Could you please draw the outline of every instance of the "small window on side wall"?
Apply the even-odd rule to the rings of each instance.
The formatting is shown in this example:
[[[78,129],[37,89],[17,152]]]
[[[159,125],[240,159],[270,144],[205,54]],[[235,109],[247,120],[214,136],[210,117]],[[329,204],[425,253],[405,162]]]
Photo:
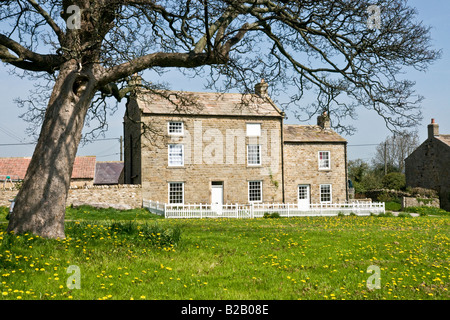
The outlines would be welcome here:
[[[184,131],[184,127],[183,122],[179,121],[171,121],[169,122],[168,123],[168,134],[171,135],[183,135]]]

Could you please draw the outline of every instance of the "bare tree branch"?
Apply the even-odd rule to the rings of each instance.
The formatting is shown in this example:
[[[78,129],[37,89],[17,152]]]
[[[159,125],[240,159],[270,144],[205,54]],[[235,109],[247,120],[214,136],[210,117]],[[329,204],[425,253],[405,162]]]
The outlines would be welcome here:
[[[59,41],[59,43],[63,44],[64,33],[59,27],[56,23],[46,11],[34,0],[27,0],[27,2],[31,4],[36,10],[45,20],[49,26],[50,26],[57,36]]]
[[[33,71],[46,71],[50,73],[53,73],[63,61],[63,57],[56,55],[42,55],[34,52],[26,48],[17,42],[2,34],[0,34],[0,58],[3,62],[10,63],[17,67]],[[8,51],[8,49],[14,52],[18,56],[15,56]]]

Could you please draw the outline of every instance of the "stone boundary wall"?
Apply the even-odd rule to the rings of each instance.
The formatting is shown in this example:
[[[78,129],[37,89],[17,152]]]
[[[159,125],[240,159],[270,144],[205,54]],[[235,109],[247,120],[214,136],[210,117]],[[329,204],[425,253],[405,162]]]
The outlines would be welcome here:
[[[424,198],[406,197],[402,197],[402,208],[413,207],[417,207],[426,206],[439,208],[440,207],[440,203],[439,199],[433,198]]]
[[[70,187],[69,193],[66,205],[71,206],[90,205],[96,207],[102,207],[106,208],[111,207],[119,209],[123,209],[142,208],[142,190],[141,185],[106,185],[104,186]],[[0,206],[10,206],[10,202],[9,200],[14,198],[18,192],[18,190],[0,190]]]

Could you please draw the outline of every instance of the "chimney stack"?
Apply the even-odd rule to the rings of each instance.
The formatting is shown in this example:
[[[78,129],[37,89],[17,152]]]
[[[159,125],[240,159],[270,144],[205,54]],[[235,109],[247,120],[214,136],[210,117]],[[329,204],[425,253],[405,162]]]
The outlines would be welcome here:
[[[430,124],[428,126],[428,138],[430,139],[436,136],[439,136],[439,126],[436,122],[435,124],[435,119],[432,119]]]
[[[258,96],[263,97],[267,97],[268,95],[268,84],[263,80],[265,79],[261,79],[261,82],[255,85],[255,92]]]
[[[135,73],[129,79],[127,84],[129,85],[127,86],[137,86],[142,85],[142,77]]]
[[[318,116],[317,119],[317,125],[321,127],[323,129],[331,129],[330,118],[326,111],[323,111],[322,115]]]

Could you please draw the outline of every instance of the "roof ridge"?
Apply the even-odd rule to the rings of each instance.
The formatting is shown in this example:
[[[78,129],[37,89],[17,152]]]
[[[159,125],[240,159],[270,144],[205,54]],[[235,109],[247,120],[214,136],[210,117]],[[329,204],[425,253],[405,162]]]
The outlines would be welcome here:
[[[186,114],[193,115],[212,115],[245,116],[270,116],[283,117],[286,115],[275,104],[269,97],[262,97],[254,93],[207,92],[200,92],[176,90],[160,90],[160,92],[171,93],[179,93],[194,96],[193,98],[197,95],[198,99],[193,99],[192,103],[188,101],[181,105],[179,109],[167,99],[153,92],[148,91],[141,91],[134,100],[137,104],[144,114],[171,114],[182,115]],[[157,98],[152,101],[146,100],[146,96]],[[238,96],[241,102],[235,101]],[[190,110],[181,110],[183,109],[192,109]],[[232,97],[236,98],[233,101]]]

